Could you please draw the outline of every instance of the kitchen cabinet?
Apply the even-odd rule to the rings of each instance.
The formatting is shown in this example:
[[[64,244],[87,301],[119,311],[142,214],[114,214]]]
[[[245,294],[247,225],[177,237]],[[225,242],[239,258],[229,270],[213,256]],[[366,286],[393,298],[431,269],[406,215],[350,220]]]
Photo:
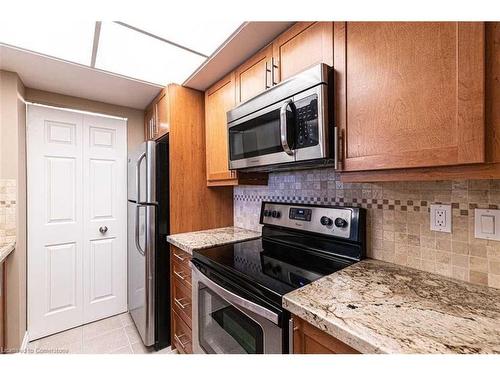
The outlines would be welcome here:
[[[205,93],[205,114],[206,160],[207,182],[207,186],[232,186],[240,184],[267,184],[267,175],[258,173],[241,173],[229,170],[228,155],[228,141],[227,120],[226,113],[236,105],[235,73],[233,72],[221,80],[208,89]]]
[[[169,88],[168,86],[160,92],[160,93],[147,108],[145,112],[145,140],[155,140],[162,137],[169,132],[169,102],[168,98]]]
[[[249,59],[235,71],[236,100],[238,103],[243,102],[253,97],[269,88],[273,86],[272,67],[272,58],[273,50],[272,45],[269,45]]]
[[[168,99],[170,108],[169,115],[169,143],[170,211],[170,233],[173,234],[229,226],[233,225],[233,191],[232,187],[208,188],[206,180],[206,157],[204,113],[204,96],[202,92],[177,85],[169,85]]]
[[[192,302],[191,269],[189,263],[192,257],[187,253],[170,244],[171,258],[171,323],[172,333],[171,342],[172,348],[176,348],[181,353],[189,354],[192,353],[192,314],[191,316]]]
[[[336,123],[341,129],[343,161],[343,171],[368,171],[385,169],[448,166],[481,163],[485,162],[485,118],[484,114],[485,90],[485,23],[476,22],[348,22],[334,24],[334,65],[336,73],[335,105]]]
[[[296,316],[293,316],[293,354],[354,354],[359,353],[358,351],[332,336],[324,332],[312,325]]]
[[[272,44],[273,50],[273,79],[275,84],[293,76],[309,67],[319,63],[324,63],[333,66],[333,22],[298,22],[276,38]]]

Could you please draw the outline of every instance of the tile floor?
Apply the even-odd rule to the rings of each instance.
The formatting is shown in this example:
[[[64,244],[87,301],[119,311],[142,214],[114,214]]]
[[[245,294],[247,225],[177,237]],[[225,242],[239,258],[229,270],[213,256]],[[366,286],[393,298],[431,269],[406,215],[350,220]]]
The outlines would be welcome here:
[[[55,354],[59,353],[82,354],[146,354],[150,353],[171,354],[175,353],[169,347],[157,352],[147,348],[143,344],[134,324],[128,312],[108,318],[104,319],[78,327],[28,343],[27,353],[34,353],[39,354],[46,353]]]

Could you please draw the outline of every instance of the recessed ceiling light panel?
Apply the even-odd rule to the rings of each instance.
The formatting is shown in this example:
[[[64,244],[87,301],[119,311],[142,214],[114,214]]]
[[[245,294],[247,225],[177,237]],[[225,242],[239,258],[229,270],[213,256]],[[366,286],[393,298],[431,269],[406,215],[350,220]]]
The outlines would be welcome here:
[[[61,59],[86,65],[90,65],[92,50],[95,22],[87,21],[84,22],[72,19],[66,21],[61,19],[56,22],[50,22],[50,20],[31,20],[27,24],[21,23],[14,17],[12,21],[4,20],[0,23],[0,42]]]
[[[102,22],[96,61],[96,68],[116,73],[149,82],[164,85],[171,83],[181,84],[205,59],[204,57],[134,30],[112,22]]]
[[[150,22],[146,24],[134,22],[130,22],[131,25],[138,28],[165,39],[169,40],[205,55],[209,56],[234,32],[244,23],[238,20],[220,20],[208,19],[204,21],[188,20],[181,18],[169,20],[168,22]]]

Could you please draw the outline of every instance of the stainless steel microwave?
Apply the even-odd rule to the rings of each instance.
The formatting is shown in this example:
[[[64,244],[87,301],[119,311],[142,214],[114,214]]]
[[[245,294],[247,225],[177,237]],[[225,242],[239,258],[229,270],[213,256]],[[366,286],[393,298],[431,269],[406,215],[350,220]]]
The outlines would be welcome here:
[[[228,134],[229,168],[265,171],[280,169],[292,169],[323,164],[336,166],[338,162],[336,155],[337,132],[333,124],[329,106],[333,101],[333,97],[329,96],[329,92],[333,92],[333,69],[325,64],[318,64],[277,85],[227,112]]]

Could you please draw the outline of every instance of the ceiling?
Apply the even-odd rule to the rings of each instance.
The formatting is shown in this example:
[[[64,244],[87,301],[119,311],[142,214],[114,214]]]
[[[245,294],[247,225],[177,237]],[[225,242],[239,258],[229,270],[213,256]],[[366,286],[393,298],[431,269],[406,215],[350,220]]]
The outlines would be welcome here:
[[[72,29],[71,38],[60,38],[60,29],[39,29],[37,38],[33,39],[32,33],[15,32],[5,25],[0,25],[0,69],[17,72],[26,87],[134,108],[144,109],[167,83],[177,83],[203,91],[210,85],[264,46],[292,24],[291,22],[246,22],[238,27],[236,22],[208,30],[206,23],[179,27],[181,23],[165,26],[130,25],[122,22],[96,23],[80,24]]]

